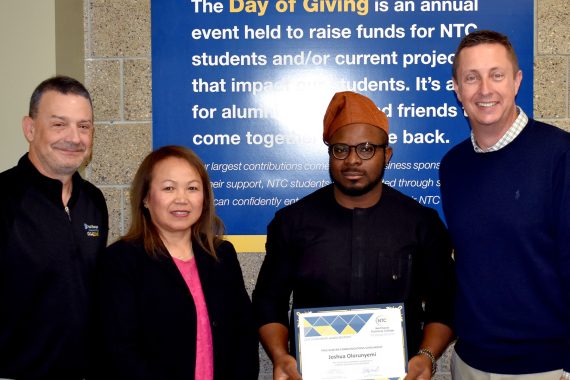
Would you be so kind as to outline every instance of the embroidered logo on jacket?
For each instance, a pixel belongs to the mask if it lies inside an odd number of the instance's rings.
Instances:
[[[98,225],[91,225],[84,223],[84,228],[86,232],[86,235],[92,237],[99,237],[100,234]]]

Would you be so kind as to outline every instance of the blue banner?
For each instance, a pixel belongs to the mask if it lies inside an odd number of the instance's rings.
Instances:
[[[516,102],[532,116],[533,70],[533,0],[460,1],[308,0],[226,0],[222,2],[199,0],[152,0],[153,147],[174,144],[189,146],[201,156],[211,177],[218,212],[224,221],[229,235],[263,235],[276,210],[330,183],[327,149],[322,140],[322,119],[329,101],[336,91],[351,90],[368,96],[388,115],[390,123],[390,143],[395,153],[385,173],[384,182],[440,212],[438,170],[440,158],[454,145],[468,137],[469,127],[453,91],[451,73],[453,54],[461,38],[475,29],[493,29],[509,35],[519,57],[524,79]]]

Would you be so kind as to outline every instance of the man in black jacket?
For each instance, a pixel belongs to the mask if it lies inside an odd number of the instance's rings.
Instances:
[[[341,92],[334,95],[325,114],[323,139],[329,150],[329,169],[333,183],[278,211],[268,227],[266,256],[259,275],[253,297],[261,341],[274,365],[274,380],[299,380],[294,343],[289,351],[288,342],[295,339],[288,320],[289,300],[293,294],[293,308],[316,308],[395,303],[404,303],[407,346],[409,358],[407,380],[429,379],[436,369],[436,358],[444,351],[452,337],[451,323],[452,297],[454,289],[453,266],[449,236],[436,211],[426,207],[382,183],[383,172],[392,155],[392,148],[388,146],[388,119],[368,97],[351,92]]]
[[[22,119],[23,134],[29,143],[29,151],[19,161],[17,166],[0,174],[0,316],[0,378],[19,379],[81,379],[88,376],[90,321],[95,262],[97,254],[105,247],[108,233],[108,213],[103,194],[93,185],[81,178],[77,170],[91,155],[94,128],[92,103],[89,93],[81,83],[72,78],[59,76],[44,80],[31,95],[29,114]]]

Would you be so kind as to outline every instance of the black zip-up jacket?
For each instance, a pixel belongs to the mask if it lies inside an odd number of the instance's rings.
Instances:
[[[80,379],[86,377],[91,346],[89,337],[95,264],[97,255],[105,248],[108,234],[108,213],[103,194],[93,185],[82,179],[78,173],[74,173],[72,194],[66,210],[62,202],[62,182],[44,176],[37,171],[26,154],[19,161],[17,166],[0,174],[0,378],[23,379]]]

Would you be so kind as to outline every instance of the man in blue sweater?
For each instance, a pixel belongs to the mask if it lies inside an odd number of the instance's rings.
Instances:
[[[457,49],[453,69],[454,89],[467,114],[471,128],[471,138],[457,145],[443,158],[440,168],[443,208],[454,246],[458,284],[455,323],[458,340],[452,362],[453,379],[547,379],[551,380],[570,379],[570,239],[570,134],[553,126],[530,119],[514,102],[523,77],[514,50],[507,37],[497,32],[481,30],[466,36]]]

